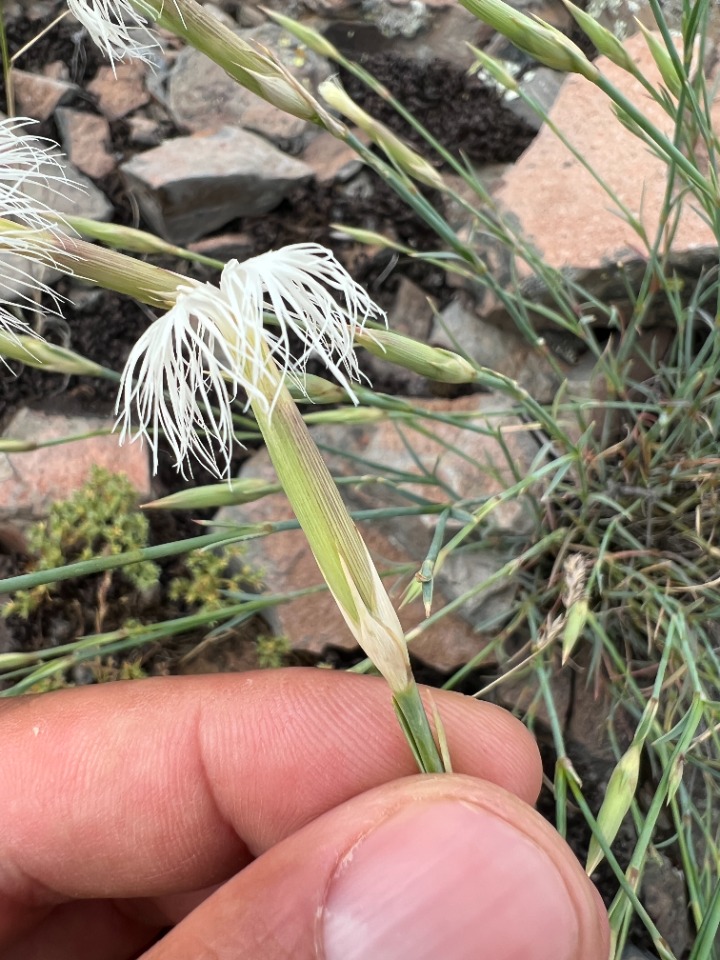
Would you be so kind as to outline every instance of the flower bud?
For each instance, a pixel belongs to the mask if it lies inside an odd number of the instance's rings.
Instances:
[[[587,621],[589,609],[589,605],[587,597],[580,597],[568,610],[562,637],[562,645],[561,661],[564,666],[571,655]]]
[[[642,32],[654,61],[667,88],[674,97],[679,97],[682,90],[682,83],[669,52],[656,36],[639,21],[637,21],[639,27]]]
[[[168,254],[175,255],[179,248],[155,235],[142,230],[113,223],[108,223],[85,218],[64,215],[62,219],[80,235],[86,238],[99,241],[113,248],[139,253]]]
[[[597,77],[598,72],[577,46],[560,32],[548,24],[530,17],[516,10],[501,0],[460,0],[463,6],[481,20],[493,27],[506,37],[516,46],[543,64],[555,70],[579,73],[592,81]]]
[[[6,671],[27,666],[37,662],[37,653],[5,653],[0,655],[0,671]]]
[[[668,789],[666,803],[670,804],[682,782],[685,765],[685,755],[684,753],[677,756],[673,763],[668,780]]]
[[[54,373],[60,373],[68,375],[80,375],[110,378],[117,378],[115,372],[105,368],[68,349],[48,343],[32,336],[20,334],[8,334],[0,332],[0,357],[17,360],[28,366]]]
[[[240,478],[225,483],[206,485],[181,491],[142,505],[142,509],[165,510],[193,510],[213,508],[254,502],[270,494],[279,492],[281,488],[279,484],[271,484],[256,478]]]
[[[303,419],[306,424],[314,425],[325,423],[356,425],[372,424],[387,419],[387,414],[381,409],[375,409],[363,407],[348,407],[327,411],[327,410],[304,414]]]
[[[348,398],[347,392],[338,384],[319,376],[305,373],[299,379],[291,378],[286,378],[286,385],[290,394],[295,401],[316,404],[333,404],[345,402]]]
[[[641,744],[633,743],[618,762],[610,777],[605,796],[597,817],[597,826],[608,845],[613,842],[634,798],[638,782],[641,753]],[[590,875],[602,860],[604,855],[596,838],[594,835],[590,841],[585,872]]]
[[[340,234],[342,238],[350,238],[368,246],[377,246],[383,248],[395,250],[406,254],[409,256],[416,256],[416,251],[387,237],[382,234],[370,230],[339,224],[332,224],[333,230]]]
[[[477,377],[475,368],[467,361],[460,356],[446,349],[431,346],[394,332],[383,330],[366,330],[356,331],[355,342],[373,355],[413,371],[429,379],[441,382],[461,384],[475,382]]]
[[[637,69],[631,57],[623,44],[612,32],[602,25],[592,16],[577,6],[569,0],[562,0],[565,6],[586,35],[592,42],[599,52],[606,57],[613,63],[632,74],[636,75]]]
[[[325,101],[367,133],[372,139],[398,167],[414,179],[436,189],[444,189],[444,181],[434,167],[381,123],[362,110],[348,95],[336,79],[325,81],[319,85],[318,91]]]
[[[9,454],[32,451],[37,449],[37,443],[33,441],[8,438],[0,438],[0,453]]]

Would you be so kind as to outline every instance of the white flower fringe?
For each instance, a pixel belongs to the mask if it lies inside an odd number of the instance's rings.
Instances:
[[[242,262],[232,261],[224,268],[219,289],[209,284],[180,290],[174,307],[146,331],[133,348],[123,373],[117,409],[122,426],[121,443],[133,432],[132,420],[140,421],[135,437],[146,438],[153,453],[153,469],[157,470],[159,434],[165,434],[181,473],[191,456],[220,478],[229,476],[234,434],[231,405],[239,390],[246,395],[245,406],[256,403],[272,412],[283,379],[268,379],[266,357],[268,352],[284,377],[292,378],[300,385],[310,356],[319,357],[354,401],[351,382],[360,379],[353,343],[355,331],[371,318],[384,319],[384,313],[352,279],[330,251],[315,243],[292,245]],[[303,344],[299,357],[291,354],[290,333]],[[264,312],[273,313],[277,325],[265,325]]]
[[[5,224],[0,232],[0,244],[5,251],[21,258],[19,263],[6,256],[0,264],[0,328],[6,332],[32,333],[28,325],[10,312],[13,303],[18,302],[32,310],[37,310],[36,294],[42,293],[50,296],[56,308],[59,299],[34,273],[33,264],[47,265],[52,262],[52,245],[41,237],[41,231],[56,231],[60,225],[51,207],[35,196],[39,189],[52,195],[73,184],[67,177],[52,142],[30,136],[25,129],[36,122],[27,118],[8,118],[0,122],[0,218],[18,224],[21,229],[15,230]]]
[[[152,63],[152,51],[159,45],[147,31],[138,29],[148,27],[148,21],[133,6],[129,0],[67,0],[69,10],[86,29],[94,43],[103,50],[112,63],[126,56]]]

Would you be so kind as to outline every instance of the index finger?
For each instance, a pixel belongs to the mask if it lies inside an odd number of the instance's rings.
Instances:
[[[392,713],[388,688],[383,681],[344,674],[297,669],[247,674],[146,680],[70,690],[0,704],[0,742],[4,743],[0,776],[0,914],[11,927],[22,921],[22,905],[35,908],[68,898],[153,896],[202,888],[226,879],[259,854],[329,809],[375,786],[415,772],[413,760]],[[541,773],[536,746],[519,722],[500,709],[452,693],[432,692],[443,721],[456,771],[490,780],[532,803],[538,793]],[[3,897],[15,906],[2,911]]]

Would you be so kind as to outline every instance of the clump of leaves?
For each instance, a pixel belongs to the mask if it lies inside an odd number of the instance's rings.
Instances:
[[[257,662],[260,669],[271,669],[281,667],[286,664],[288,656],[293,651],[288,637],[284,635],[277,635],[259,634],[256,639]]]
[[[48,518],[33,525],[28,534],[29,550],[35,558],[33,565],[34,570],[44,570],[101,556],[110,556],[144,548],[148,545],[148,520],[137,509],[137,494],[125,474],[115,474],[95,465],[87,483],[71,497],[52,506]],[[15,614],[27,619],[58,586],[45,583],[29,590],[18,591],[11,602],[4,607],[3,616]],[[143,561],[114,572],[113,577],[123,578],[138,591],[148,590],[159,580],[159,567],[150,561]]]
[[[262,573],[243,561],[244,548],[235,544],[220,552],[210,551],[198,551],[187,556],[184,561],[185,575],[174,578],[169,587],[168,594],[170,599],[200,612],[211,612],[227,605],[227,591],[259,591],[262,585]]]

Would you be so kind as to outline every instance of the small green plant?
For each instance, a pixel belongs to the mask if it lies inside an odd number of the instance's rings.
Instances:
[[[271,669],[283,666],[291,650],[290,642],[287,636],[261,634],[256,637],[257,656],[258,668],[263,669]]]
[[[151,621],[162,609],[183,614],[177,621],[176,634],[188,633],[223,620],[230,596],[260,592],[263,574],[244,561],[244,546],[235,544],[214,551],[202,550],[188,553],[180,565],[170,567],[170,578],[149,558],[114,569],[98,571],[93,580],[83,581],[83,601],[78,601],[76,587],[63,591],[63,582],[41,584],[17,591],[2,613],[33,622],[33,630],[41,639],[53,632],[58,621],[73,620],[67,636],[73,649],[72,660],[27,688],[32,693],[67,685],[67,668],[85,659],[97,682],[144,677],[141,660],[129,660],[116,656],[123,649],[142,646],[149,641],[146,611],[148,591],[167,583],[165,594],[153,595]],[[149,546],[150,525],[147,516],[138,509],[136,492],[126,477],[95,466],[87,483],[69,499],[54,504],[47,519],[33,525],[28,535],[34,571],[43,571],[99,558],[109,558],[133,551],[144,558],[154,549]],[[98,638],[117,639],[120,646],[105,653],[92,643],[93,628]],[[268,651],[265,660],[282,662],[283,650]],[[200,622],[186,623],[199,616]]]
[[[149,529],[146,517],[137,510],[136,492],[125,474],[114,474],[95,465],[87,483],[71,497],[52,506],[48,518],[33,525],[28,534],[29,550],[36,559],[33,564],[35,570],[47,570],[70,563],[102,556],[112,556],[147,547]],[[17,593],[3,609],[3,616],[15,614],[27,619],[56,589],[56,584],[43,584]],[[151,588],[158,580],[159,572],[157,565],[149,561],[142,561],[117,571],[112,576],[125,579],[134,589],[141,591]]]
[[[186,573],[182,576],[174,578],[169,587],[168,594],[171,599],[198,611],[208,612],[226,607],[228,591],[259,591],[262,585],[262,572],[242,561],[243,547],[234,544],[220,552],[198,551],[187,556],[184,564]]]

